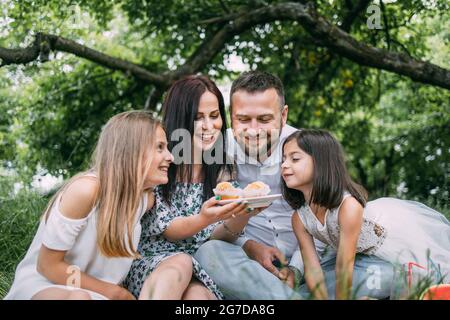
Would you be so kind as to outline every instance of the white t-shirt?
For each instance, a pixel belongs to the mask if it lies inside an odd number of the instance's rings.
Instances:
[[[276,247],[290,260],[289,265],[294,266],[303,273],[303,264],[297,240],[293,231],[291,220],[292,215],[294,211],[284,199],[278,199],[272,203],[270,207],[250,219],[245,229],[244,234],[235,241],[235,244],[243,246],[247,240],[253,240],[266,245]],[[232,129],[227,129],[227,155],[230,159],[234,159],[237,175],[237,180],[242,188],[252,182],[259,180],[269,185],[272,194],[276,194],[281,193],[281,183],[282,145],[286,138],[298,129],[286,124],[282,129],[280,136],[279,142],[274,148],[270,156],[266,160],[261,163],[252,158],[249,164],[248,157],[236,141],[233,135]],[[322,252],[325,245],[321,242],[315,239],[316,247],[319,253]]]

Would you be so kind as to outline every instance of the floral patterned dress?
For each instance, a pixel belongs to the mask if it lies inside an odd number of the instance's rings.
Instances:
[[[162,234],[176,217],[185,217],[197,214],[200,212],[203,201],[203,183],[184,183],[180,182],[176,184],[170,206],[163,200],[161,188],[157,187],[155,190],[155,202],[153,208],[144,215],[141,221],[142,231],[138,249],[141,258],[133,261],[130,271],[123,285],[137,298],[148,275],[165,259],[180,253],[185,253],[192,256],[202,244],[209,239],[213,231],[218,223],[210,225],[196,234],[192,237],[182,240],[174,242],[168,241]],[[193,275],[209,289],[219,299],[223,299],[223,296],[214,282],[197,261],[192,257],[193,265]]]

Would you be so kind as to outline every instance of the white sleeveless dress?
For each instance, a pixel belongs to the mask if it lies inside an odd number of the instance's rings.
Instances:
[[[364,209],[361,231],[357,244],[357,253],[373,255],[395,264],[417,263],[425,268],[433,267],[433,270],[439,269],[445,283],[450,283],[450,223],[442,214],[418,202],[389,198],[381,198],[373,201],[369,201]],[[296,211],[297,212],[307,231],[315,238],[337,249],[339,241],[339,233],[338,214],[342,202],[351,194],[345,193],[340,206],[326,212],[323,226],[307,204]],[[427,254],[429,251],[429,260]]]
[[[97,228],[96,224],[98,212],[96,206],[84,219],[71,219],[62,215],[59,209],[61,194],[51,209],[47,222],[42,218],[36,234],[24,258],[16,268],[15,278],[10,290],[4,299],[8,300],[12,299],[25,300],[31,299],[38,292],[51,287],[73,290],[82,290],[89,293],[92,299],[107,299],[104,295],[88,290],[76,288],[72,286],[56,285],[36,271],[37,259],[42,244],[48,248],[55,250],[66,251],[65,260],[68,264],[91,276],[103,281],[118,285],[125,279],[134,258],[109,258],[102,255],[97,245]],[[140,219],[146,211],[148,198],[148,194],[144,193],[135,218],[133,237],[133,245],[136,249],[139,242],[141,231]],[[86,176],[94,176],[92,173]]]

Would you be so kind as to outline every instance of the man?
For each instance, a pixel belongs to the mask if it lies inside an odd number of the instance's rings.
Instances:
[[[303,265],[298,244],[291,225],[291,218],[293,210],[282,198],[273,202],[271,206],[251,218],[242,236],[233,244],[215,240],[206,242],[196,253],[195,257],[214,280],[228,299],[301,299],[308,295],[308,291],[304,283],[297,292],[292,289],[302,281]],[[227,154],[234,159],[237,171],[237,180],[242,187],[256,180],[262,181],[270,186],[272,194],[281,193],[280,182],[280,168],[282,160],[282,145],[284,140],[297,129],[287,125],[288,108],[284,100],[284,91],[281,81],[275,76],[264,72],[252,71],[243,74],[233,82],[230,94],[230,107],[232,127],[227,133]],[[393,277],[392,265],[374,257],[359,255],[355,258],[354,285],[361,284],[356,297],[367,296],[378,298],[384,298],[389,295],[389,283]],[[335,265],[336,253],[332,250],[325,250],[325,245],[316,240],[316,247],[320,257],[326,280],[330,299],[335,296]]]

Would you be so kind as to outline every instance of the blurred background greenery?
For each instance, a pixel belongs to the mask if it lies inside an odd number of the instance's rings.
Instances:
[[[421,201],[449,216],[450,92],[443,88],[419,83],[398,74],[364,66],[344,58],[332,49],[322,46],[296,21],[278,20],[254,26],[227,40],[219,51],[197,71],[208,75],[219,83],[225,95],[233,79],[243,70],[260,69],[277,74],[285,85],[290,124],[299,128],[321,127],[332,131],[344,145],[353,177],[367,188],[371,198],[391,196]],[[101,127],[112,115],[125,110],[147,108],[159,114],[164,88],[138,79],[126,72],[106,68],[94,62],[66,53],[57,51],[49,53],[49,61],[34,61],[25,65],[13,64],[0,68],[0,258],[0,298],[10,286],[15,266],[23,256],[34,235],[39,218],[48,199],[47,193],[54,184],[85,168]],[[111,56],[134,62],[158,75],[177,70],[190,61],[189,57],[222,27],[217,17],[230,18],[253,9],[278,4],[284,1],[245,1],[235,0],[171,1],[39,0],[0,0],[0,47],[23,48],[31,44],[38,31],[67,38]],[[433,63],[445,69],[450,69],[450,16],[449,3],[445,1],[411,0],[374,2],[382,11],[381,29],[368,29],[366,8],[373,2],[360,0],[317,0],[316,10],[329,21],[345,28],[357,41]],[[46,185],[39,184],[46,176],[56,178]]]

